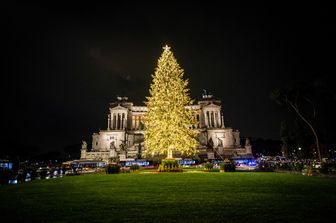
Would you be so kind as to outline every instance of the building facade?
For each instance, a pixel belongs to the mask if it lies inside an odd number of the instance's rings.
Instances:
[[[116,160],[127,161],[142,159],[145,148],[144,143],[144,126],[143,117],[147,110],[147,106],[136,106],[125,97],[119,97],[116,102],[110,103],[106,130],[101,130],[97,133],[93,133],[92,138],[92,148],[88,152],[87,143],[83,141],[81,153],[81,159],[92,160],[102,160],[106,162],[111,162]],[[198,138],[199,144],[197,158],[204,158],[211,159],[220,158],[222,159],[237,156],[252,156],[251,144],[247,143],[243,148],[241,145],[240,132],[231,128],[225,126],[223,113],[221,109],[221,101],[214,99],[212,95],[204,94],[201,100],[196,104],[185,107],[196,111],[196,117],[198,124],[190,127],[198,130],[199,133]],[[179,154],[174,154],[174,157],[179,156]]]

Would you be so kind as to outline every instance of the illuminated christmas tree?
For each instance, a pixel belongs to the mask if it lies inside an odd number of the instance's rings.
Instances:
[[[178,151],[185,155],[193,155],[197,152],[196,148],[198,144],[196,138],[197,132],[190,126],[197,124],[194,112],[190,109],[186,109],[185,106],[193,104],[190,98],[188,86],[188,80],[184,80],[183,77],[184,72],[177,62],[169,46],[165,46],[162,54],[158,61],[158,64],[154,74],[152,83],[150,87],[150,95],[147,99],[146,106],[147,104],[148,111],[145,116],[145,130],[144,134],[146,150],[145,155],[162,155],[167,154],[167,158],[172,158],[173,151]]]

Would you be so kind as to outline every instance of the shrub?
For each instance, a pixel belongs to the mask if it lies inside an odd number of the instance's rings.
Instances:
[[[128,167],[121,167],[120,169],[120,173],[130,173],[130,168]]]
[[[335,174],[336,172],[336,163],[322,163],[320,169],[319,167],[319,172],[323,174]]]
[[[220,169],[216,168],[212,168],[209,172],[220,172]]]
[[[272,172],[274,171],[274,167],[269,164],[270,163],[264,162],[260,162],[258,165],[257,169],[256,169],[257,171],[266,172]]]
[[[120,166],[116,164],[110,164],[108,165],[107,165],[105,169],[107,175],[108,174],[113,174],[120,173]]]
[[[236,168],[235,164],[231,162],[223,162],[219,164],[221,165],[220,166],[223,171],[224,169],[224,172],[235,172]]]
[[[14,174],[15,173],[11,170],[5,169],[4,170],[0,170],[0,183],[1,185],[6,184],[8,184],[8,182]]]
[[[159,172],[181,172],[183,171],[181,167],[178,162],[178,160],[172,159],[163,159],[158,169]]]
[[[130,170],[133,172],[137,170],[139,170],[140,167],[138,166],[140,165],[134,164],[130,166]]]
[[[206,170],[210,171],[213,167],[213,163],[207,162],[204,166]]]
[[[303,169],[302,170],[302,175],[313,176],[319,175],[318,174],[318,170],[311,165],[304,165]]]
[[[294,163],[294,169],[293,167],[294,171],[302,171],[304,166],[302,163]]]

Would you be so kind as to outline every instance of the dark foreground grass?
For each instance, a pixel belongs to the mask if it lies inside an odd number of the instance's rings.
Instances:
[[[160,222],[326,222],[329,218],[332,222],[336,217],[336,179],[325,178],[275,173],[182,173],[168,174],[163,173],[159,174],[124,174],[112,175],[96,174],[37,181],[19,185],[8,185],[0,187],[0,203],[1,220],[9,219],[13,222]]]

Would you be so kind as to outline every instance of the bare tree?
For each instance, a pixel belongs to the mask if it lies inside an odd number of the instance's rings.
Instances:
[[[316,109],[315,104],[312,99],[309,98],[309,91],[299,86],[284,88],[280,89],[276,89],[271,92],[271,98],[276,102],[281,105],[286,105],[295,112],[298,116],[309,128],[313,134],[315,139],[316,148],[318,156],[320,163],[322,160],[319,142],[319,138],[315,127],[313,123],[316,117]],[[305,113],[304,113],[302,108],[305,108]]]

